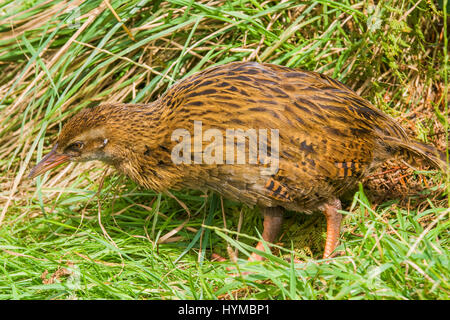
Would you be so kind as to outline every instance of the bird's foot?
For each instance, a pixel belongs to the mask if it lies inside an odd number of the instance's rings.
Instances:
[[[231,247],[228,247],[227,249],[230,259],[227,259],[216,253],[213,253],[210,260],[220,262],[231,261],[236,263],[237,259],[236,255],[234,251],[232,251]],[[249,262],[254,261],[262,261],[266,259],[256,253],[252,253],[250,257],[248,259]],[[253,272],[240,272],[239,270],[239,273],[234,273],[230,275],[234,277],[251,274]],[[262,242],[259,242],[256,247],[256,249],[263,251],[264,251],[264,246]],[[236,267],[232,266],[226,268],[227,271],[236,271]]]
[[[216,262],[223,262],[227,261],[227,259],[216,253],[213,253],[211,257],[211,261]]]
[[[225,262],[229,260],[225,258],[219,255],[220,254],[213,253],[211,259],[212,261],[221,262]],[[232,277],[237,277],[239,276],[251,274],[251,272],[241,272],[237,273],[233,273],[229,275]],[[226,270],[229,271],[236,271],[236,267],[229,266],[231,267],[226,267]],[[234,260],[232,259],[231,259],[232,261]]]

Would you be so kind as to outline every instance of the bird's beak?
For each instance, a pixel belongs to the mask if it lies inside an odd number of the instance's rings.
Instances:
[[[53,149],[34,167],[32,169],[28,177],[32,179],[65,162],[69,161],[69,156],[64,154],[58,154],[56,151],[57,145],[55,145]]]

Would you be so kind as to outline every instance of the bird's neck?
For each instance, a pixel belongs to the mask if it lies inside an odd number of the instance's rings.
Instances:
[[[175,170],[172,165],[171,158],[171,129],[166,120],[168,116],[165,109],[156,103],[146,105],[136,105],[132,104],[122,105],[116,110],[112,110],[110,115],[106,124],[109,134],[114,136],[114,161],[111,163],[120,171],[131,178],[138,183],[148,188],[159,191],[166,189],[166,183],[175,179],[169,179],[171,174],[170,170]]]

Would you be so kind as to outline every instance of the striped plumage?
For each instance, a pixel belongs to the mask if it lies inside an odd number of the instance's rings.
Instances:
[[[251,206],[256,205],[264,209],[266,221],[282,216],[281,209],[269,210],[264,208],[281,208],[308,213],[321,209],[326,214],[329,225],[337,224],[330,228],[327,243],[324,256],[329,256],[336,246],[340,220],[338,198],[382,162],[393,157],[403,157],[409,161],[423,161],[442,168],[446,167],[434,148],[411,140],[397,123],[340,82],[319,73],[295,70],[281,66],[248,62],[236,62],[210,68],[179,81],[169,89],[165,95],[149,105],[107,104],[82,111],[66,123],[57,141],[56,154],[70,154],[69,160],[77,161],[99,159],[109,163],[144,187],[160,191],[179,188],[208,189]],[[279,171],[270,176],[261,174],[262,160],[255,164],[174,164],[171,159],[171,151],[178,142],[171,140],[172,131],[181,127],[192,133],[194,129],[194,121],[202,121],[202,130],[217,129],[224,133],[228,129],[279,129]],[[81,150],[71,150],[74,140],[84,142]],[[274,235],[264,237],[268,241],[274,241]],[[208,145],[209,141],[203,141],[203,149]]]

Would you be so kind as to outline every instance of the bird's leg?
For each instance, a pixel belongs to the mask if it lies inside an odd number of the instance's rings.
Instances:
[[[262,208],[264,218],[263,227],[263,231],[262,236],[263,240],[270,243],[274,243],[277,239],[280,232],[283,220],[283,212],[284,210],[280,207],[269,207],[267,208]],[[249,260],[254,261],[252,260],[260,261],[264,259],[264,258],[253,252]],[[264,245],[262,241],[260,241],[255,248],[261,251],[264,251]]]
[[[338,245],[342,215],[337,211],[341,209],[341,203],[339,199],[334,199],[326,204],[322,205],[321,209],[326,217],[327,225],[327,234],[323,258],[331,258],[333,252]]]
[[[274,243],[277,239],[280,232],[283,219],[283,208],[279,207],[271,207],[267,208],[261,208],[264,217],[262,238],[265,242]],[[252,261],[261,261],[265,259],[256,253],[252,253],[250,258],[247,260]],[[214,253],[212,258],[216,261],[225,261],[226,259]],[[264,251],[264,245],[261,240],[256,246],[257,250]]]
[[[324,259],[332,257],[332,254],[338,244],[342,215],[337,211],[341,209],[341,203],[339,199],[334,199],[321,206],[321,208],[327,220],[327,235],[323,257]],[[264,217],[264,228],[262,238],[269,243],[273,243],[276,241],[280,231],[283,220],[283,209],[280,207],[273,207],[271,208],[264,208],[262,209]],[[253,252],[249,260],[255,260],[260,261],[264,259],[264,258]],[[264,246],[262,241],[257,244],[256,249],[264,251]],[[224,261],[225,259],[215,254],[214,255],[214,259],[220,261]]]

